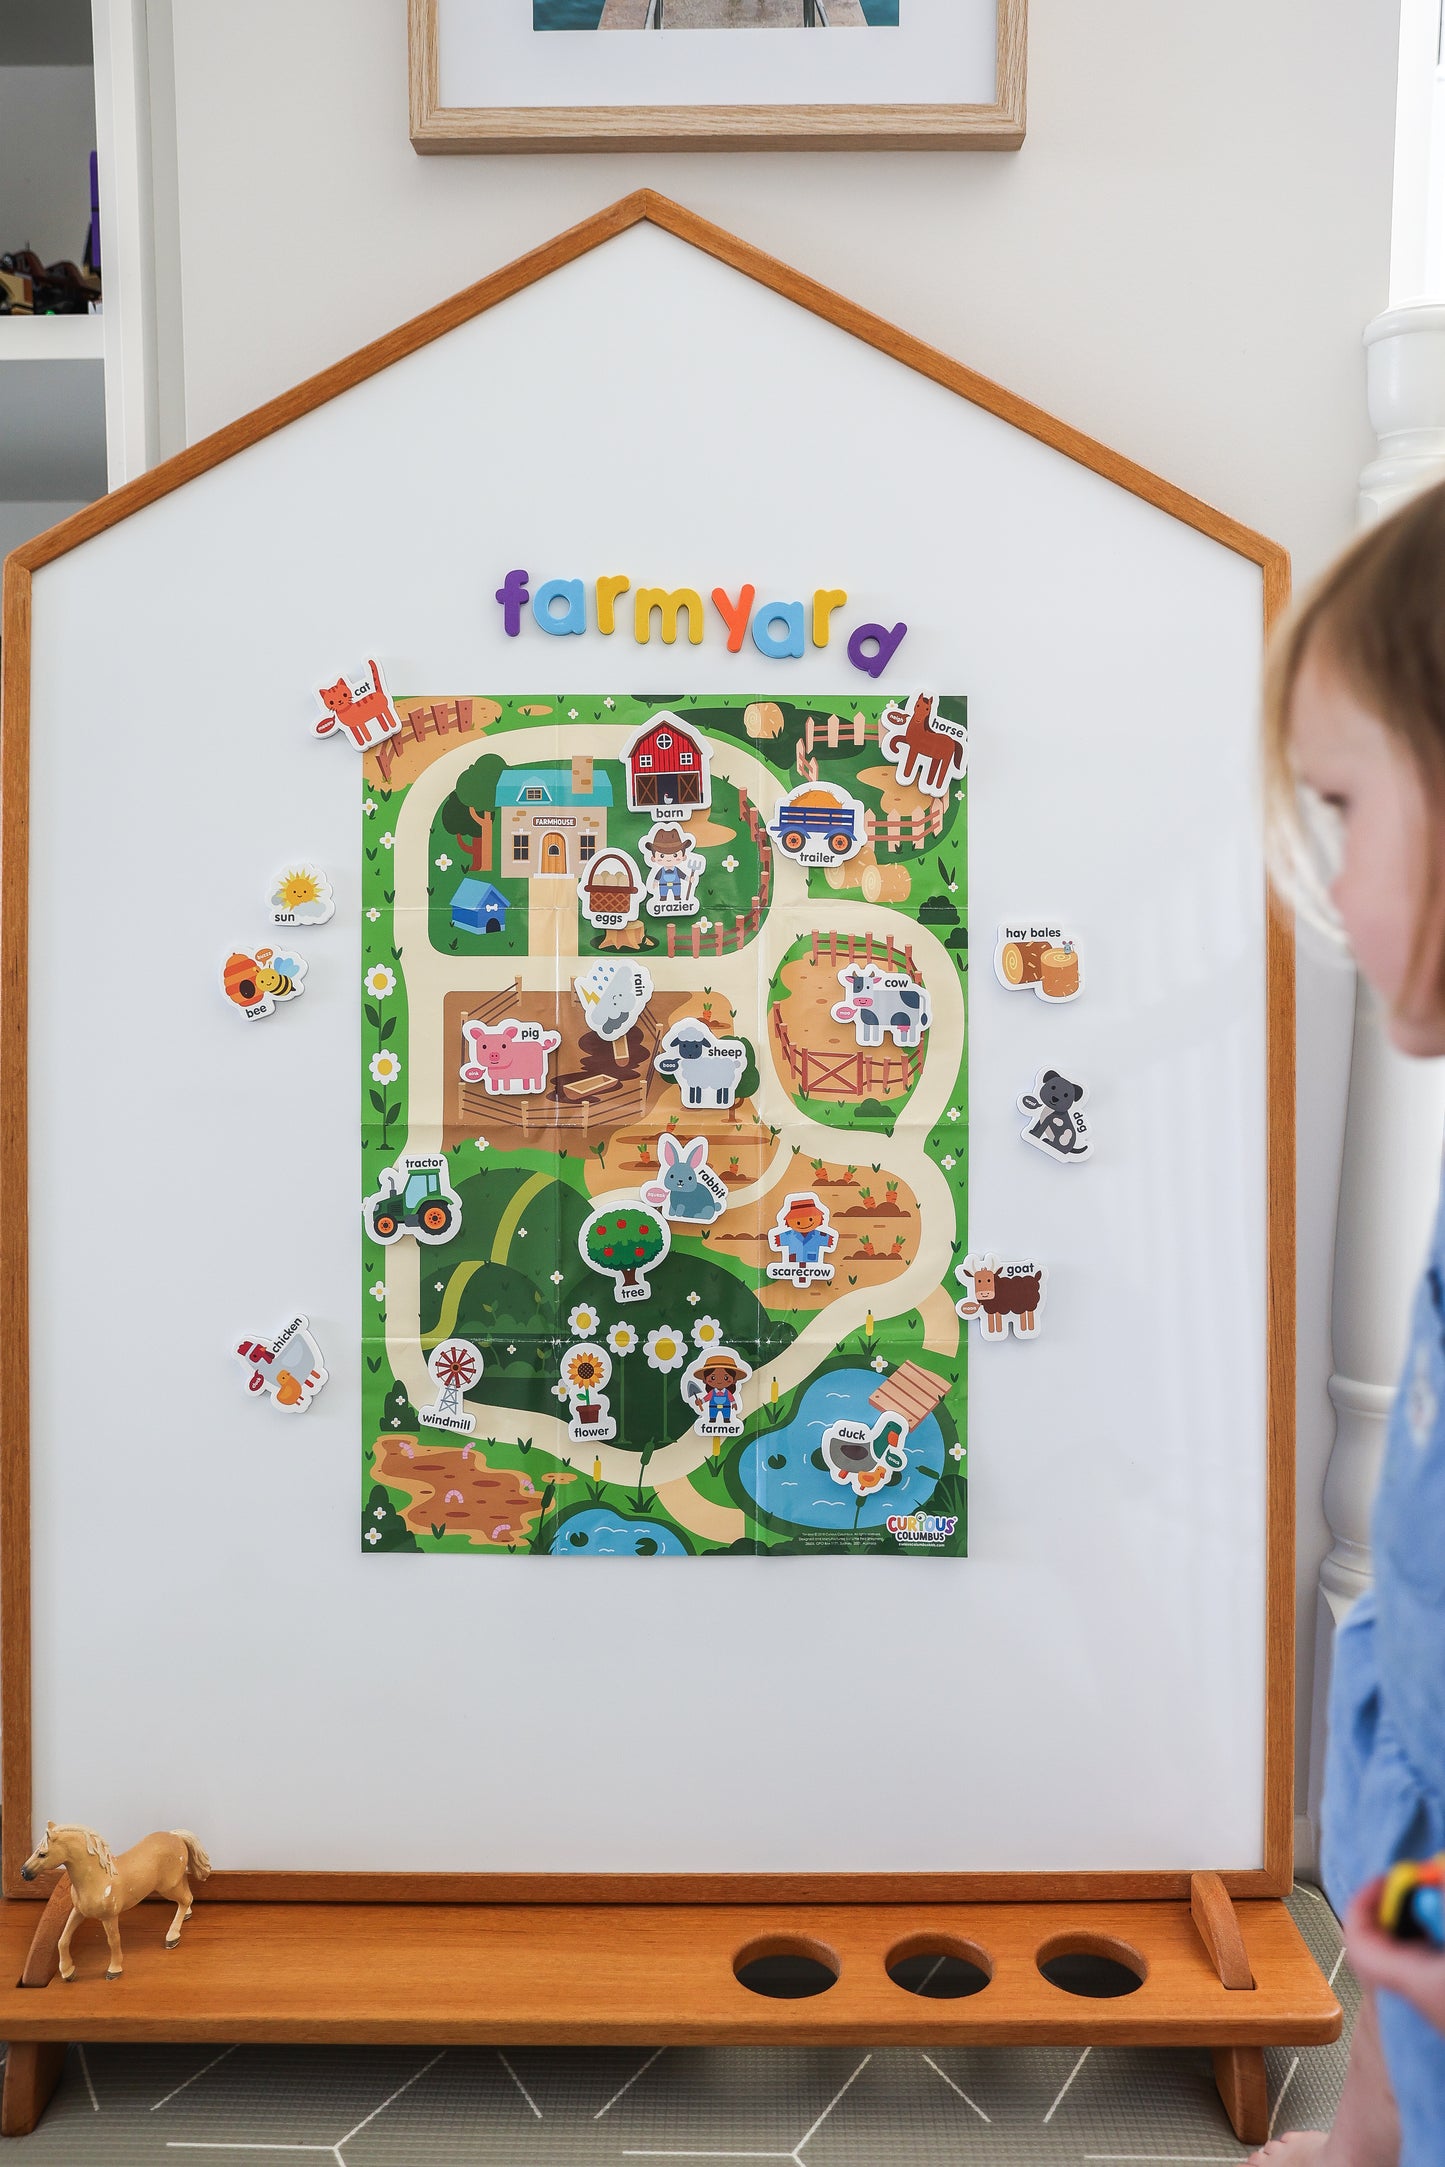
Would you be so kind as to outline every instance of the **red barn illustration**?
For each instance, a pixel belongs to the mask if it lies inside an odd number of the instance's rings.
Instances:
[[[674,714],[663,712],[631,740],[624,755],[629,809],[640,813],[679,807],[700,808],[710,804],[709,751],[701,739],[690,732]]]

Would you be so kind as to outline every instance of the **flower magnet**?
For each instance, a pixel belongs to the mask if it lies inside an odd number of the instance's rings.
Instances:
[[[561,1359],[560,1381],[569,1405],[568,1441],[578,1445],[610,1441],[616,1434],[616,1424],[611,1414],[606,1387],[611,1378],[612,1364],[609,1354],[598,1343],[586,1342],[570,1346]]]

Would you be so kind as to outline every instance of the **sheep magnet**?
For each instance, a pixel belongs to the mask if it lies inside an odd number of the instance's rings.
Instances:
[[[381,1171],[379,1189],[363,1201],[364,1226],[371,1239],[388,1247],[410,1231],[421,1244],[437,1245],[450,1241],[461,1230],[461,1201],[450,1185],[445,1155],[406,1155]]]
[[[780,1254],[765,1267],[769,1280],[787,1280],[801,1288],[833,1282],[834,1266],[830,1259],[839,1239],[837,1230],[831,1227],[829,1209],[812,1191],[788,1195],[774,1225],[768,1232],[768,1246]]]
[[[632,963],[602,960],[573,981],[573,992],[583,1011],[587,1030],[609,1044],[624,1041],[641,1017],[653,995],[653,981],[646,967]]]
[[[1088,1088],[1051,1068],[1039,1071],[1032,1091],[1021,1094],[1017,1101],[1018,1108],[1032,1117],[1021,1132],[1022,1139],[1048,1156],[1067,1163],[1080,1163],[1090,1155],[1093,1147],[1082,1110]]]
[[[917,1051],[932,1020],[928,992],[905,971],[888,971],[870,962],[847,967],[837,974],[845,998],[829,1010],[833,1020],[854,1025],[856,1042],[860,1048],[878,1048],[890,1032],[898,1048]]]
[[[674,1222],[712,1223],[726,1208],[728,1195],[725,1183],[707,1164],[708,1140],[701,1136],[682,1144],[666,1130],[658,1135],[657,1150],[662,1179],[641,1189],[642,1201]]]
[[[474,1020],[463,1023],[462,1034],[471,1054],[459,1070],[461,1082],[468,1084],[482,1083],[488,1095],[541,1095],[547,1090],[550,1057],[561,1044],[560,1034],[536,1022],[508,1018],[493,1028]]]
[[[252,956],[234,951],[226,961],[221,974],[222,989],[227,999],[239,1008],[247,1020],[258,1020],[274,1014],[277,1006],[301,997],[308,964],[296,953],[282,954],[269,947],[259,947]]]
[[[906,1468],[908,1428],[901,1415],[885,1414],[871,1427],[855,1419],[836,1422],[824,1430],[819,1448],[835,1483],[851,1487],[860,1499],[881,1487]]]
[[[590,1342],[572,1345],[562,1357],[559,1381],[569,1405],[568,1441],[578,1445],[607,1442],[616,1436],[616,1425],[605,1388],[610,1380],[612,1369],[611,1357],[601,1346]]]
[[[722,1346],[706,1347],[681,1379],[682,1397],[695,1414],[693,1431],[704,1438],[727,1438],[742,1435],[743,1423],[741,1388],[753,1372],[732,1349]]]
[[[731,1107],[747,1061],[747,1048],[741,1039],[718,1039],[707,1025],[688,1020],[672,1025],[654,1056],[654,1068],[660,1075],[675,1077],[684,1106]]]
[[[290,861],[276,876],[268,889],[267,906],[272,924],[282,927],[297,925],[319,925],[329,921],[335,913],[335,900],[331,884],[324,871],[313,863]]]
[[[278,1409],[291,1414],[303,1413],[328,1379],[320,1349],[310,1331],[308,1316],[299,1313],[271,1340],[243,1339],[234,1351],[249,1371],[248,1388],[252,1393],[267,1392]]]
[[[1082,960],[1078,943],[1061,925],[1026,921],[1001,923],[999,927],[994,960],[995,973],[1001,985],[1010,991],[1031,988],[1041,1001],[1066,1002],[1077,998],[1083,990]]]
[[[980,1321],[982,1340],[993,1343],[1007,1337],[1011,1328],[1019,1339],[1036,1337],[1046,1292],[1047,1270],[1040,1262],[1030,1260],[1001,1263],[990,1254],[975,1258],[969,1255],[956,1267],[955,1276],[966,1292],[954,1306],[960,1319]]]
[[[594,1272],[613,1278],[616,1299],[619,1303],[649,1299],[652,1289],[646,1274],[670,1253],[670,1233],[667,1221],[657,1212],[644,1207],[610,1205],[591,1214],[579,1230],[578,1243],[581,1256]]]
[[[429,1428],[471,1436],[475,1431],[476,1414],[464,1406],[465,1394],[479,1383],[483,1375],[484,1359],[479,1349],[467,1339],[448,1339],[433,1349],[428,1357],[427,1371],[439,1395],[432,1405],[418,1409],[418,1422]]]
[[[908,702],[886,708],[879,720],[879,745],[883,758],[896,764],[896,778],[901,787],[913,786],[934,797],[945,796],[955,780],[966,774],[968,739],[965,700],[944,699],[935,695],[917,694]]]
[[[645,885],[648,916],[659,919],[678,919],[696,915],[700,908],[697,894],[698,884],[707,864],[706,857],[697,850],[689,833],[678,823],[656,825],[640,840],[639,849],[649,869]]]
[[[370,658],[360,674],[343,673],[332,685],[320,687],[317,696],[326,712],[313,724],[314,734],[322,738],[344,732],[362,753],[399,734],[403,725],[388,693],[380,663]]]

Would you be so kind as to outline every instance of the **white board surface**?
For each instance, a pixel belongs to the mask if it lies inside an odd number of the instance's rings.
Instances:
[[[1264,906],[1253,755],[1261,608],[1259,568],[651,226],[634,229],[43,569],[34,577],[30,961],[35,1816],[89,1821],[120,1841],[156,1824],[194,1826],[225,1868],[686,1871],[1248,1868],[1262,1864],[1265,1520]],[[437,1556],[362,1556],[358,1545],[357,779],[350,749],[309,740],[313,686],[376,653],[397,692],[738,691],[840,699],[861,686],[841,650],[782,665],[706,645],[640,653],[629,638],[506,641],[491,592],[508,569],[793,594],[842,585],[861,614],[911,625],[894,677],[970,697],[971,1242],[1053,1266],[1043,1338],[970,1356],[970,1559],[934,1566],[852,1559],[581,1564],[562,1572]],[[1089,1085],[1096,1163],[1067,1176],[1017,1144],[1018,1070],[1034,1068],[1033,1003],[992,982],[982,929],[1029,908],[1067,915],[1087,941],[1087,994],[1069,1014],[1070,1052]],[[292,853],[319,860],[336,881],[338,917],[297,944],[313,963],[304,1003],[259,1029],[242,1028],[215,991],[218,960],[260,929],[265,880]],[[300,1423],[249,1400],[230,1349],[300,1309],[309,1312],[333,1380]]]

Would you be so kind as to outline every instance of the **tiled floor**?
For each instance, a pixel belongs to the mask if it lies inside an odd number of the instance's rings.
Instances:
[[[71,2050],[61,2087],[40,2128],[14,2151],[27,2167],[210,2167],[306,2156],[341,2167],[567,2167],[640,2160],[776,2160],[807,2167],[941,2167],[946,2163],[1233,2163],[1246,2156],[1227,2126],[1204,2053],[1113,2050],[815,2050],[659,2049],[650,2054],[609,2050],[234,2049],[94,2048]],[[1330,2048],[1269,2054],[1271,2098],[1277,2128],[1326,2126],[1344,2073],[1345,2040]],[[1352,2021],[1356,1999],[1333,1917],[1316,1892],[1299,1888],[1291,1903],[1296,1918]]]

